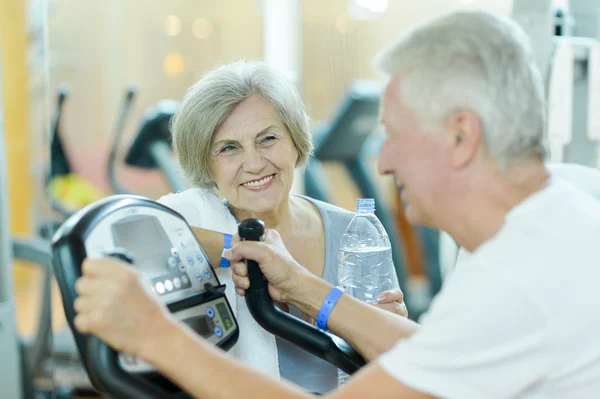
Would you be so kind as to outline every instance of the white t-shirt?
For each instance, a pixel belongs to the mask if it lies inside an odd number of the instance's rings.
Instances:
[[[443,398],[600,398],[600,201],[563,180],[553,177],[547,187],[533,195],[509,212],[500,231],[471,254],[453,273],[423,319],[420,330],[408,339],[401,341],[378,359],[379,363],[391,376],[416,389]]]

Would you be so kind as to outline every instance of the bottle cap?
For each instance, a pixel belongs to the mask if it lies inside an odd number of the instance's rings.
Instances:
[[[375,203],[373,198],[361,198],[357,199],[356,204],[357,213],[374,213],[375,209]]]

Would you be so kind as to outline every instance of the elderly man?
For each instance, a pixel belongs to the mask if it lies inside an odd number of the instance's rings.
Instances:
[[[249,284],[242,259],[256,259],[270,283],[270,294],[276,300],[293,304],[309,315],[325,317],[328,329],[345,338],[371,362],[331,398],[448,398],[526,397],[587,398],[600,396],[600,290],[600,244],[600,204],[595,199],[559,178],[550,177],[544,166],[545,109],[542,80],[535,66],[525,34],[514,22],[482,12],[457,12],[414,27],[379,55],[377,65],[390,76],[382,102],[381,120],[388,134],[379,159],[380,173],[395,175],[410,221],[447,231],[471,256],[453,273],[420,325],[342,294],[332,308],[321,305],[335,287],[309,273],[290,256],[275,230],[267,233],[265,243],[239,242],[226,255],[232,261],[238,293],[243,295]],[[193,395],[202,398],[304,398],[310,395],[246,368],[180,327],[145,291],[130,270],[115,261],[99,260],[85,262],[76,325],[81,331],[96,334],[117,349],[132,353],[150,362]]]

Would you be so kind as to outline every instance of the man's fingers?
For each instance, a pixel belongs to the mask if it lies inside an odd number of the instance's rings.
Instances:
[[[82,277],[76,281],[75,286],[75,290],[78,295],[90,295],[106,293],[102,285],[97,282],[98,278]]]
[[[73,321],[76,328],[80,333],[88,333],[90,330],[90,322],[89,324],[87,315],[76,315]]]
[[[112,258],[105,259],[101,258],[92,259],[87,257],[82,264],[82,275],[86,276],[95,277],[100,277],[108,275],[113,275],[116,273],[120,273],[126,270],[129,265],[122,261]]]
[[[75,312],[79,314],[83,313],[87,313],[93,310],[96,306],[93,301],[86,297],[77,297],[73,304]]]

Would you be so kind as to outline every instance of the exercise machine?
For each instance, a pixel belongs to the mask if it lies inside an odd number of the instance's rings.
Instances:
[[[165,206],[141,197],[130,195],[116,195],[96,202],[78,212],[66,221],[57,232],[52,243],[55,260],[55,274],[58,281],[68,322],[73,332],[81,357],[95,388],[101,393],[118,397],[155,398],[187,397],[180,388],[158,373],[153,367],[134,357],[116,352],[95,337],[78,333],[73,324],[75,313],[73,306],[76,297],[75,282],[81,275],[81,264],[85,257],[112,256],[129,263],[141,273],[154,294],[176,318],[210,343],[227,351],[236,343],[239,332],[239,327],[225,295],[225,288],[214,273],[204,251],[182,216]],[[251,285],[246,298],[251,315],[267,330],[315,354],[351,374],[365,364],[364,359],[344,341],[278,309],[268,294],[267,285],[257,264],[247,260]],[[250,218],[239,225],[240,238],[247,240],[259,240],[264,233],[264,223]]]
[[[178,101],[164,99],[160,101],[155,105],[146,110],[142,119],[138,132],[131,145],[125,157],[125,163],[130,166],[145,169],[158,169],[165,178],[172,192],[179,192],[188,189],[187,185],[179,172],[180,168],[173,158],[171,142],[170,122],[178,106]],[[124,130],[125,118],[124,113],[116,127],[110,152],[107,172],[111,187],[116,194],[128,194],[129,190],[123,187],[118,181],[115,170],[116,156]],[[126,97],[124,110],[128,110],[133,98],[132,90],[128,90]]]
[[[551,0],[514,0],[511,16],[520,23],[535,44],[534,52],[538,66],[546,78],[548,105],[547,141],[550,152],[550,162],[555,163],[567,162],[596,167],[600,166],[600,90],[600,3],[596,1],[572,0],[558,2]]]
[[[374,199],[377,205],[375,213],[382,223],[388,234],[392,245],[392,254],[400,286],[404,291],[406,304],[411,317],[417,317],[428,304],[428,301],[418,300],[416,295],[411,295],[411,290],[408,286],[408,269],[406,265],[401,236],[392,214],[389,210],[369,170],[368,160],[378,153],[383,139],[372,134],[378,128],[379,103],[383,89],[379,83],[367,81],[353,81],[329,122],[317,128],[314,133],[315,152],[305,170],[304,178],[306,195],[325,202],[331,202],[331,197],[322,164],[326,162],[337,162],[343,164],[362,195]],[[421,226],[414,229],[423,245],[426,270],[430,289],[427,295],[432,298],[440,289],[441,283],[438,261],[438,232]]]

